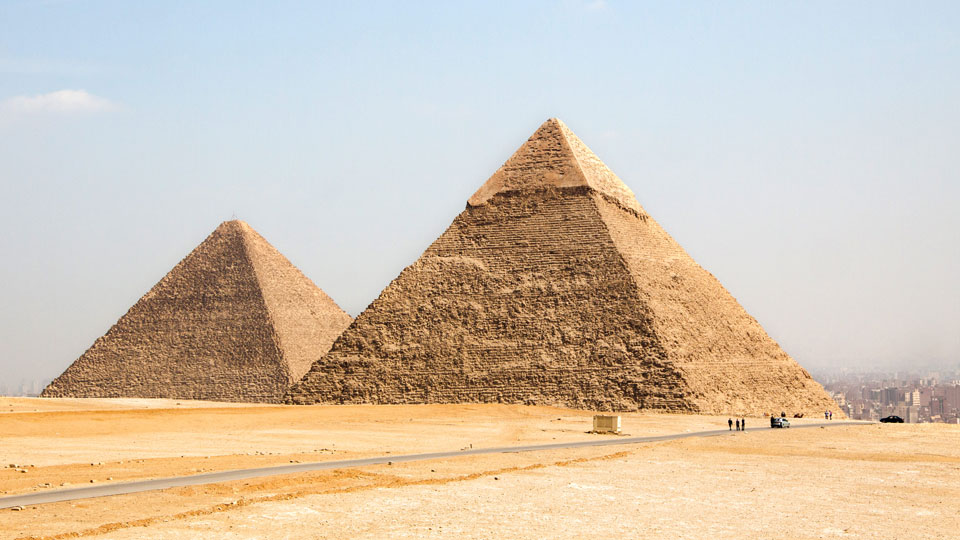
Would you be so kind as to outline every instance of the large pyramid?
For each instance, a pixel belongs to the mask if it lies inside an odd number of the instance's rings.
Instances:
[[[352,319],[248,224],[241,221],[224,222],[165,276],[78,359],[43,391],[43,397],[140,397],[265,402],[279,402],[291,384],[301,378],[313,360],[324,354]]]
[[[546,121],[512,157],[469,199],[466,208],[416,262],[404,270],[334,343],[332,347],[291,390],[287,401],[305,403],[509,402],[610,410],[648,408],[711,413],[813,412],[837,408],[817,382],[777,345],[711,274],[704,270],[643,210],[628,187],[558,119]]]

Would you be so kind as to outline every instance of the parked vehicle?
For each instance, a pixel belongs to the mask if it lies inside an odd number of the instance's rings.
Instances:
[[[771,417],[771,428],[790,428],[790,423],[788,419],[783,417]]]
[[[895,415],[891,415],[880,419],[881,424],[882,423],[904,423],[904,422],[903,418]]]

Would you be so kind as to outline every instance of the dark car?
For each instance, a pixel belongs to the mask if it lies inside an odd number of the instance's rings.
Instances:
[[[904,423],[904,422],[903,418],[895,415],[891,415],[880,419],[881,424],[882,423]]]

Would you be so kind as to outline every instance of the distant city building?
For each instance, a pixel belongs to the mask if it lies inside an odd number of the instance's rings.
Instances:
[[[38,379],[30,380],[22,379],[19,384],[13,385],[9,385],[6,383],[0,384],[0,396],[21,397],[35,397],[39,395],[42,390],[49,381],[49,379]]]
[[[901,416],[907,422],[914,423],[927,422],[960,423],[960,369],[953,372],[943,371],[920,373],[899,372],[895,374],[858,372],[845,370],[830,378],[822,377],[820,381],[850,418],[863,420],[877,420],[882,417],[892,415]]]

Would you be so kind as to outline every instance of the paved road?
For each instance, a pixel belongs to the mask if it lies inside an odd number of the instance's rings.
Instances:
[[[57,490],[47,490],[29,494],[0,497],[0,508],[6,508],[125,494],[187,486],[217,483],[261,477],[313,471],[359,467],[382,464],[429,460],[472,455],[527,452],[562,449],[637,444],[695,437],[705,437],[732,434],[729,430],[715,430],[646,437],[614,437],[594,440],[508,447],[480,448],[455,451],[387,456],[359,459],[305,463],[206,473],[187,476],[128,482]],[[826,423],[796,425],[792,429],[867,424],[871,422],[834,421]],[[752,427],[748,431],[770,430],[768,427]]]

